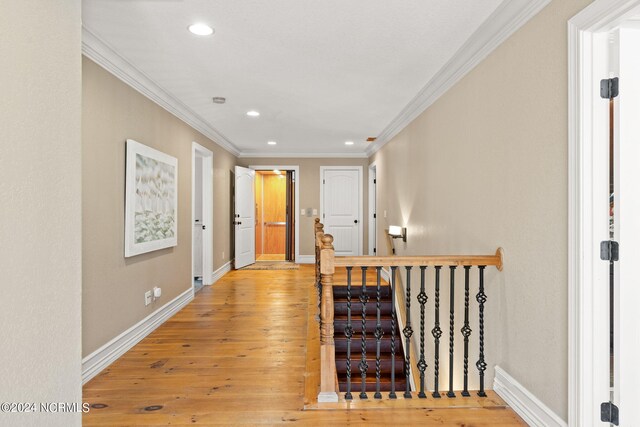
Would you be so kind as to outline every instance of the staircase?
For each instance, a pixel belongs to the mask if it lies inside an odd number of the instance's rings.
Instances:
[[[347,392],[347,339],[344,332],[347,325],[347,286],[334,285],[333,289],[334,303],[335,355],[336,367],[340,392]],[[384,284],[381,288],[381,326],[384,333],[380,341],[380,391],[391,391],[391,342],[392,322],[391,317],[392,305],[389,285]],[[353,336],[351,342],[351,391],[355,395],[361,391],[361,374],[358,366],[361,362],[362,346],[361,336],[362,324],[362,305],[359,300],[362,290],[362,286],[354,285],[351,289],[351,325],[353,329]],[[376,286],[367,286],[367,295],[370,299],[366,305],[366,357],[368,367],[366,379],[366,392],[374,392],[376,388],[376,339],[374,335],[376,327]],[[401,341],[403,338],[396,322],[395,343],[395,392],[404,392],[406,385],[406,376],[404,370],[404,353]]]

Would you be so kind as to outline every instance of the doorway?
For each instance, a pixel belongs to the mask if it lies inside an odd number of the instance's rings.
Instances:
[[[637,329],[637,302],[640,298],[635,269],[636,255],[640,250],[640,175],[637,165],[640,154],[640,123],[637,119],[640,110],[640,1],[597,0],[569,21],[569,339],[569,424],[584,426],[615,425],[640,425],[640,415],[635,407],[640,399],[640,369],[636,361],[640,358],[640,338]]]
[[[212,224],[213,216],[213,152],[194,142],[192,146],[192,263],[191,279],[194,293],[198,292],[205,285],[211,285],[213,270],[212,266],[213,242],[213,228]]]
[[[277,168],[270,170],[257,170],[255,178],[255,231],[256,261],[295,261],[295,245],[296,225],[295,216],[296,206],[294,197],[296,177],[294,170],[282,170]]]

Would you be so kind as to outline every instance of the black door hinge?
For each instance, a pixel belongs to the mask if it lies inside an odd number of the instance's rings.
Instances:
[[[377,184],[377,180],[375,178],[373,181],[374,184]]]
[[[619,243],[615,241],[611,240],[601,241],[600,248],[600,259],[608,261],[619,261]]]
[[[326,184],[325,180],[323,178],[323,184]]]
[[[619,412],[618,407],[611,402],[602,402],[601,405],[601,421],[610,423],[614,425],[619,425]]]
[[[376,249],[374,246],[373,251],[375,253],[376,253]]]
[[[619,77],[614,78],[601,80],[600,85],[600,92],[601,98],[607,99],[611,99],[616,98],[619,94]]]
[[[374,219],[376,219],[376,213],[374,213],[373,216]]]

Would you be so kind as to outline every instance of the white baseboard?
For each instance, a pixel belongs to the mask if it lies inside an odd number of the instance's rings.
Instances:
[[[567,423],[563,420],[535,396],[501,368],[496,365],[493,389],[525,422],[531,426],[539,427],[566,427]]]
[[[296,259],[296,263],[299,264],[314,264],[315,262],[315,255],[299,255]]]
[[[381,279],[385,281],[390,284],[390,277],[391,279],[390,269],[386,268],[382,268],[381,271]]]
[[[82,377],[83,385],[89,381],[130,349],[185,306],[194,298],[193,289],[189,288],[172,300],[100,348],[82,359]]]
[[[318,396],[318,402],[321,403],[334,403],[339,401],[338,394],[334,392],[320,392]]]
[[[224,264],[219,268],[213,272],[212,279],[212,285],[216,282],[221,278],[227,273],[231,271],[231,261],[228,261],[228,262]]]

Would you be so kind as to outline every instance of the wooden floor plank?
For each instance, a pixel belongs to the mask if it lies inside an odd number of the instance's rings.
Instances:
[[[276,425],[290,423],[305,425],[370,425],[415,424],[449,426],[502,426],[525,425],[522,420],[493,393],[486,400],[472,399],[414,399],[400,404],[388,401],[352,402],[348,411],[344,402],[314,410],[302,410],[306,406],[312,408],[317,392],[312,380],[319,365],[313,344],[317,342],[313,280],[313,266],[303,266],[298,270],[262,271],[232,271],[211,287],[205,287],[190,304],[128,352],[84,387],[84,401],[96,406],[83,416],[83,424],[89,426],[204,425]]]

